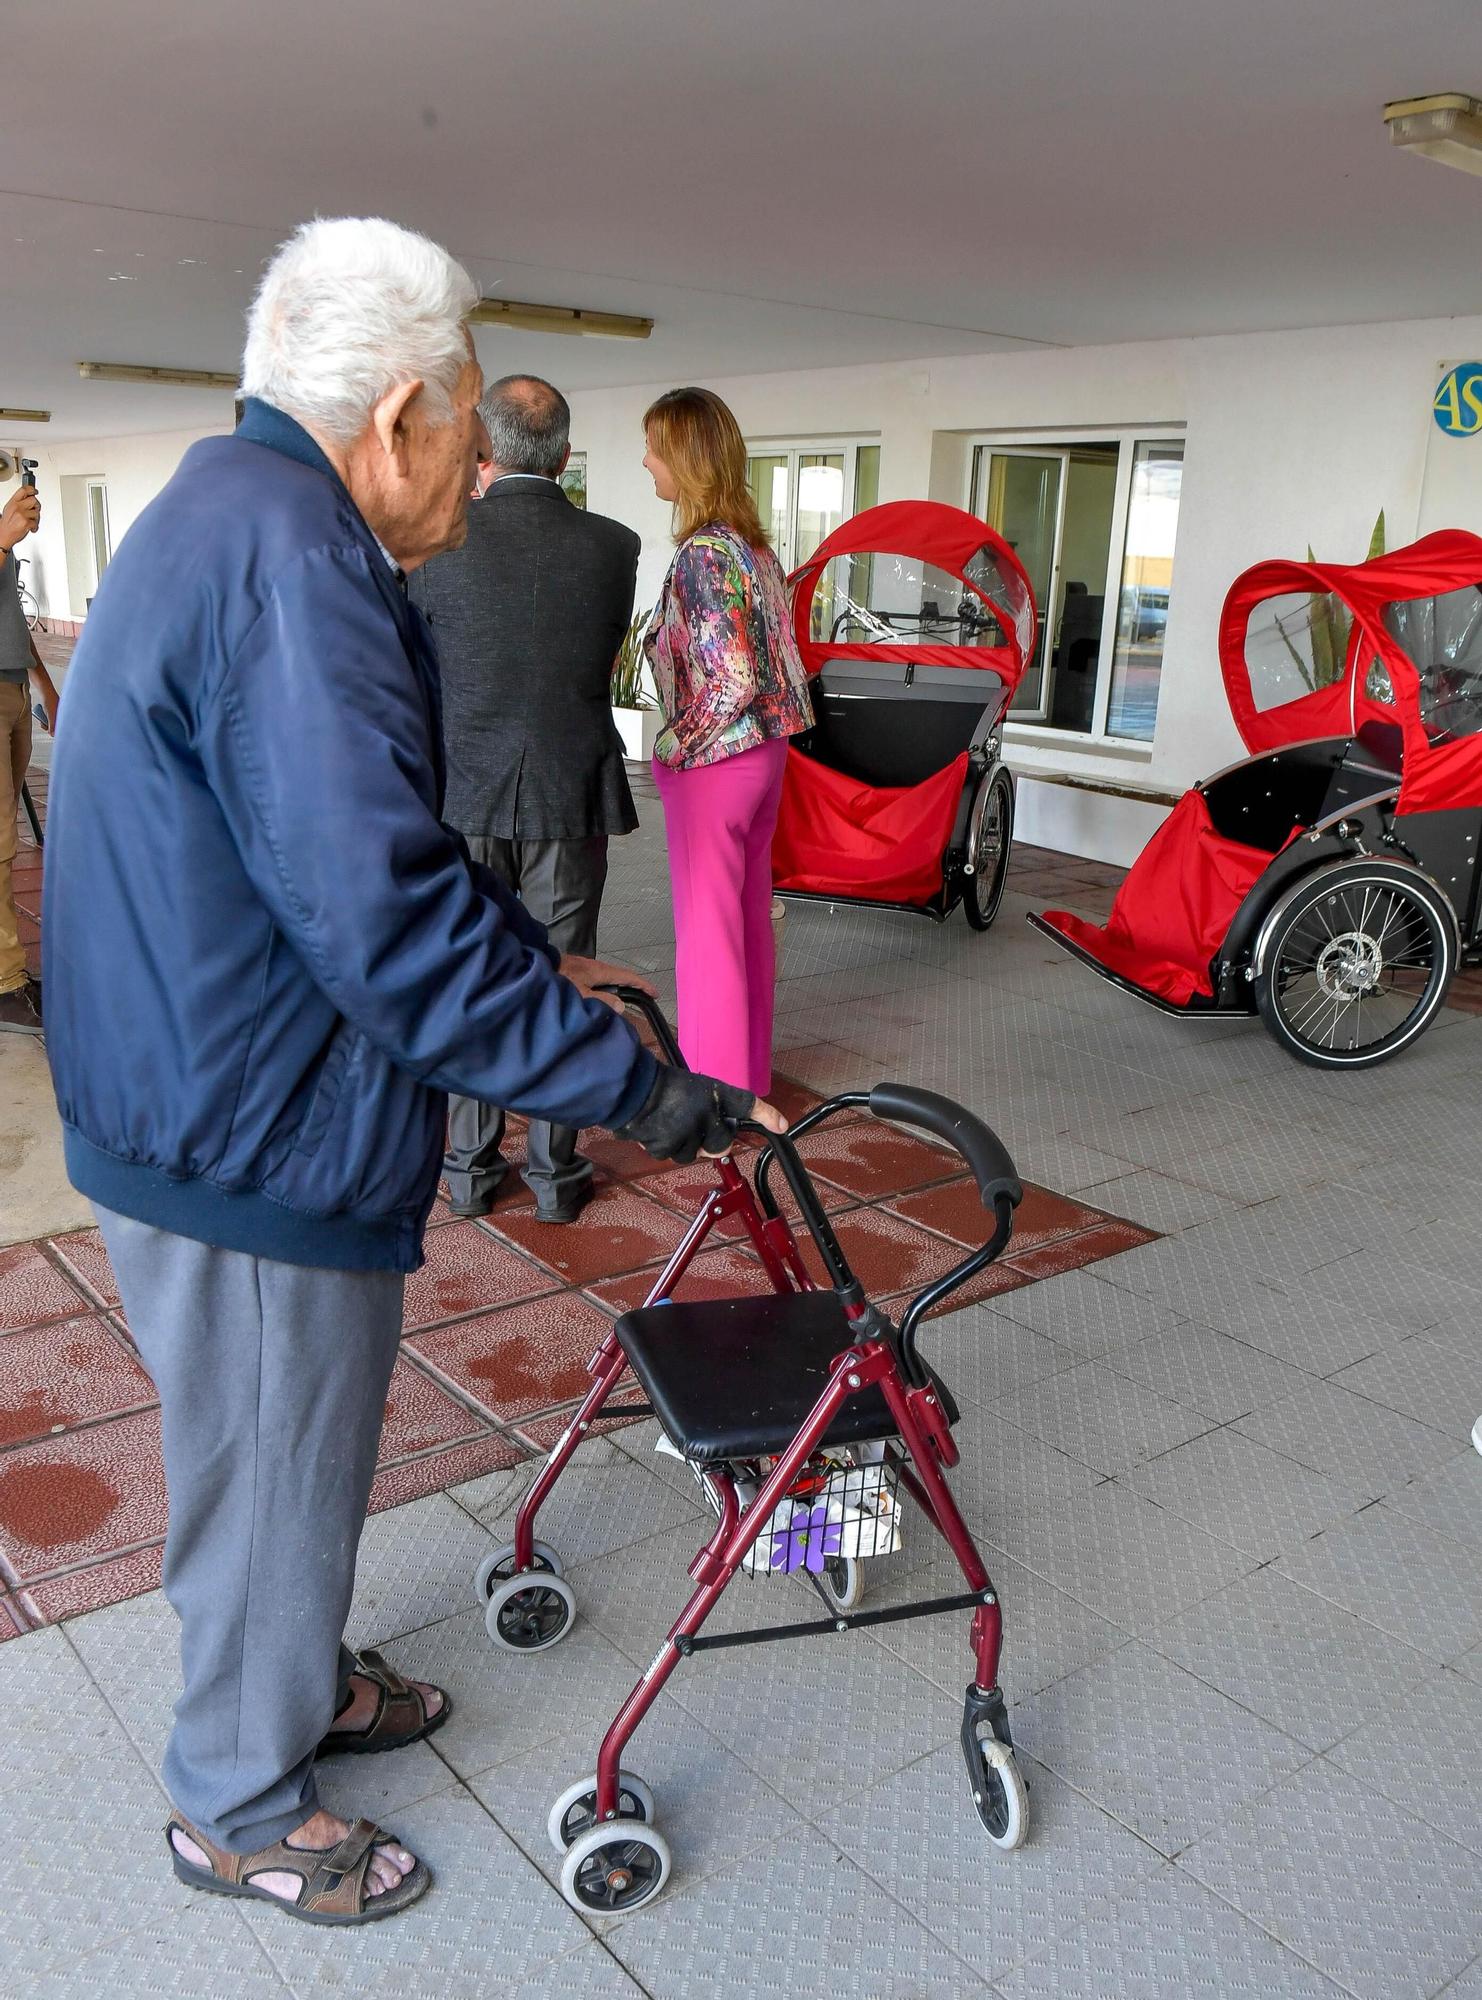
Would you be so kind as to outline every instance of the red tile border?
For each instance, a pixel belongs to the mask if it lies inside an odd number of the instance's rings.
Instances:
[[[416,1335],[410,1344],[413,1351],[465,1396],[498,1419],[507,1421],[553,1407],[583,1394],[590,1385],[585,1364],[609,1331],[610,1318],[577,1292],[568,1290]]]
[[[25,1628],[19,1620],[17,1613],[8,1599],[0,1598],[0,1643],[21,1635]]]
[[[517,1434],[535,1448],[541,1457],[546,1456],[569,1423],[578,1406],[575,1402],[564,1409],[520,1423]],[[644,1420],[641,1416],[624,1416],[620,1414],[622,1401],[642,1401],[642,1388],[635,1383],[608,1402],[602,1416],[592,1425],[590,1435],[596,1436],[627,1427]]]
[[[460,1220],[426,1234],[424,1266],[407,1278],[403,1327],[408,1333],[498,1305],[519,1301],[555,1288],[555,1278],[517,1254],[482,1224]]]
[[[408,1458],[431,1449],[485,1435],[489,1426],[462,1402],[451,1395],[403,1354],[397,1358],[386,1403],[378,1462],[388,1463]]]
[[[875,1121],[825,1128],[818,1133],[805,1135],[799,1150],[812,1177],[836,1184],[863,1201],[877,1201],[962,1175],[960,1156]]]
[[[1156,1233],[1129,1222],[1114,1219],[1017,1256],[1010,1245],[1009,1265],[1032,1281],[1058,1275],[1156,1240]]]
[[[164,1544],[156,1544],[29,1585],[20,1598],[36,1626],[58,1623],[155,1590],[160,1586]]]
[[[12,1446],[33,1441],[96,1419],[155,1406],[154,1385],[101,1313],[15,1331],[0,1337],[0,1453]]]
[[[495,1431],[482,1438],[379,1469],[374,1479],[368,1512],[376,1514],[520,1462],[529,1455],[513,1440]]]
[[[0,1454],[0,1556],[19,1585],[162,1538],[166,1525],[166,1502],[157,1411],[119,1418]]]
[[[934,1189],[893,1199],[885,1205],[890,1211],[941,1234],[966,1247],[979,1247],[993,1234],[994,1218],[984,1210],[974,1181],[964,1178]],[[1008,1250],[1011,1259],[1107,1220],[1103,1211],[1026,1182],[1023,1201],[1015,1212],[1013,1233]]]
[[[74,1318],[92,1308],[94,1302],[50,1261],[39,1242],[23,1242],[0,1249],[0,1335],[31,1326]]]
[[[599,1189],[576,1223],[565,1225],[539,1222],[533,1210],[515,1210],[491,1217],[486,1225],[551,1271],[562,1283],[585,1285],[631,1272],[673,1254],[684,1232],[673,1213],[636,1186],[614,1182]]]
[[[94,1228],[49,1239],[49,1247],[84,1290],[106,1307],[116,1309],[121,1303],[116,1283],[100,1231]]]
[[[879,1207],[860,1207],[833,1218],[834,1231],[848,1263],[869,1297],[880,1300],[918,1291],[962,1261],[962,1248]],[[801,1243],[804,1259],[818,1284],[828,1282],[820,1257],[810,1238]]]
[[[738,1246],[724,1245],[700,1253],[674,1289],[674,1296],[691,1303],[743,1295],[767,1294],[772,1289],[758,1260],[749,1251]],[[633,1274],[592,1284],[587,1288],[592,1296],[619,1315],[643,1304],[664,1266],[657,1264]]]
[[[701,1160],[686,1166],[669,1166],[661,1173],[644,1181],[644,1192],[673,1209],[687,1221],[693,1220],[708,1195],[719,1186],[714,1168]],[[816,1187],[826,1213],[833,1213],[857,1205],[857,1197],[821,1179]],[[772,1174],[771,1185],[784,1213],[795,1222],[798,1212],[779,1169]],[[744,1226],[738,1218],[730,1217],[715,1225],[716,1238],[745,1238]]]

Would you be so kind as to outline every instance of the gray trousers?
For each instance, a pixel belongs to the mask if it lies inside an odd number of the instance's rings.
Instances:
[[[595,955],[599,910],[607,872],[607,836],[579,840],[513,841],[474,837],[467,842],[473,859],[486,865],[508,882],[563,954]],[[501,1150],[505,1124],[505,1111],[478,1100],[454,1096],[449,1102],[448,1147],[443,1167],[453,1203],[471,1207],[492,1198],[509,1170]],[[523,1177],[542,1204],[591,1180],[591,1164],[576,1153],[577,1131],[532,1119],[527,1140],[527,1165]]]
[[[180,1619],[184,1686],[163,1763],[164,1782],[178,1809],[214,1843],[237,1853],[255,1852],[297,1828],[319,1808],[312,1766],[316,1747],[346,1697],[352,1657],[341,1644],[402,1316],[402,1275],[304,1268],[219,1249],[96,1209],[131,1332],[160,1395],[169,1513],[163,1580],[165,1593]]]

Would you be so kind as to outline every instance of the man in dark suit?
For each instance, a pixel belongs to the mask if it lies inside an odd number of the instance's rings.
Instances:
[[[630,832],[637,822],[609,700],[610,670],[632,615],[639,537],[625,526],[572,505],[558,482],[569,456],[569,408],[562,394],[538,377],[510,376],[491,385],[481,406],[493,448],[493,464],[482,468],[464,547],[429,561],[411,580],[410,595],[429,618],[441,663],[447,767],[446,821],[466,836],[473,856],[507,880],[563,953],[593,955],[610,835]],[[451,1099],[446,1176],[456,1214],[484,1215],[509,1167],[501,1152],[505,1115],[479,1101]],[[577,1152],[575,1131],[536,1121],[530,1126],[525,1174],[543,1221],[573,1221],[590,1194],[592,1168]]]

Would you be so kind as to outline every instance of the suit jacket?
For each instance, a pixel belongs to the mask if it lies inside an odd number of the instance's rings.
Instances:
[[[639,537],[620,523],[574,506],[555,481],[518,476],[498,480],[483,499],[471,503],[465,546],[431,560],[409,578],[409,593],[430,621],[441,665],[447,770],[446,819],[467,837],[528,840],[573,839],[632,831],[637,821],[609,699],[611,667],[632,615]]]

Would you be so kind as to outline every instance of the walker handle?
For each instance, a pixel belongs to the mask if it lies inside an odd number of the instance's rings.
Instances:
[[[673,1030],[655,998],[639,988],[614,983],[601,985],[593,990],[614,994],[626,1007],[632,1008],[643,1016],[652,1030],[666,1060],[671,1066],[681,1069],[688,1068]]]
[[[939,1138],[959,1154],[974,1175],[984,1208],[992,1212],[1001,1196],[1017,1207],[1024,1192],[1010,1155],[1000,1138],[985,1122],[946,1097],[930,1091],[902,1084],[880,1083],[867,1094],[870,1114],[892,1122],[914,1126]]]

